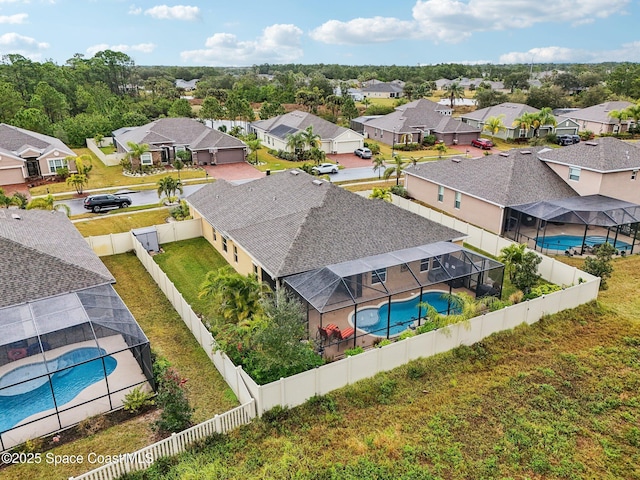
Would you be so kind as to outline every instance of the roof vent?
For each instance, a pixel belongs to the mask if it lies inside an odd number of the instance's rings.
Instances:
[[[505,157],[509,157],[509,153],[507,152],[502,152],[500,153],[499,154],[499,155]]]
[[[530,155],[531,153],[531,151],[527,150],[522,150],[519,152],[523,155]]]
[[[295,170],[290,170],[290,173],[295,176],[299,175],[300,172],[299,171],[294,169]]]
[[[11,217],[15,220],[21,220],[21,216],[19,214],[13,213],[12,212]]]
[[[451,157],[451,161],[455,163],[460,163],[461,161],[461,159],[456,157],[452,158]]]
[[[324,183],[322,180],[320,180],[316,179],[311,182],[314,184],[320,186]]]
[[[586,143],[585,141],[585,145],[593,146],[597,146],[598,144],[597,142],[591,141],[587,141]]]

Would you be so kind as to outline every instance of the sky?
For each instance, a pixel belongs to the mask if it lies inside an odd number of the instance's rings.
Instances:
[[[266,63],[338,64],[353,65],[423,65],[445,63],[559,63],[640,62],[640,0],[418,0],[270,0],[186,0],[179,4],[156,1],[88,0],[0,0],[0,54],[17,53],[39,62],[50,60],[62,65],[77,52],[89,58],[99,51],[107,49],[125,52],[139,65],[220,66],[247,66]]]

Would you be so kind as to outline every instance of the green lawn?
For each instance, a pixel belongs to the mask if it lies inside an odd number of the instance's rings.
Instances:
[[[122,166],[106,166],[87,148],[73,149],[77,155],[89,154],[92,158],[92,163],[93,167],[90,173],[89,183],[84,190],[115,187],[115,188],[128,185],[138,185],[148,183],[155,183],[161,178],[170,174],[177,177],[177,173],[173,171],[156,175],[140,177],[129,177],[122,175]],[[59,193],[72,191],[75,189],[64,182],[59,182],[39,186],[30,189],[31,196]],[[182,170],[180,176],[183,179],[198,178],[205,178],[205,174],[204,170]]]
[[[635,479],[640,478],[640,355],[640,303],[637,292],[640,287],[640,256],[614,260],[615,273],[600,301],[545,318],[536,324],[497,334],[471,347],[461,347],[436,357],[418,360],[387,373],[354,384],[292,410],[271,412],[253,425],[210,440],[201,450],[181,456],[179,464],[163,473],[164,478],[186,478],[190,475],[232,479],[263,478],[294,478],[371,479],[507,479]]]
[[[202,237],[161,245],[165,253],[154,256],[154,259],[180,291],[186,300],[196,312],[205,315],[210,315],[210,302],[198,298],[200,287],[208,272],[228,265],[225,259]]]
[[[75,222],[74,224],[84,237],[93,236],[107,235],[111,233],[118,233],[127,232],[132,229],[155,225],[163,224],[169,215],[169,208],[162,208],[155,210],[145,210],[137,212],[133,211],[130,215],[104,215],[95,219],[95,214],[85,214],[93,218],[90,220]],[[113,212],[123,213],[120,209]]]

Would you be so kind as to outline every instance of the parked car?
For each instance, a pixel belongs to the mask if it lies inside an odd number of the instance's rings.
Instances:
[[[312,172],[317,175],[322,174],[333,174],[337,173],[339,169],[338,165],[331,163],[322,163],[312,168]]]
[[[363,159],[371,159],[372,157],[372,152],[369,148],[363,147],[364,148],[359,148],[354,151],[354,154],[359,157]]]
[[[487,139],[482,138],[478,138],[471,141],[471,145],[478,148],[485,149],[491,149],[494,145],[492,141]]]
[[[130,197],[126,196],[120,196],[109,194],[101,194],[97,195],[91,195],[85,198],[83,205],[85,209],[90,210],[95,213],[105,210],[116,208],[125,208],[131,205],[132,202]]]
[[[557,141],[558,145],[565,146],[575,144],[580,142],[580,138],[579,135],[572,135],[566,134],[564,135],[560,135],[557,137]]]

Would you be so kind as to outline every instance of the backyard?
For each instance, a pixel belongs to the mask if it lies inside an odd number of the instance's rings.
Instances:
[[[169,215],[169,208],[153,208],[155,209],[123,214],[118,210],[113,210],[114,214],[97,217],[94,214],[91,219],[74,221],[74,224],[84,237],[104,235],[127,232],[133,229],[154,225],[163,224]],[[114,213],[119,212],[119,214]]]
[[[639,304],[635,294],[640,285],[640,256],[614,260],[614,275],[599,301],[546,318],[534,325],[496,334],[482,342],[410,364],[312,400],[295,410],[275,409],[249,427],[212,438],[198,449],[152,469],[166,478],[193,476],[236,478],[289,478],[294,470],[297,478],[409,479],[526,478],[640,478],[640,443],[638,387],[640,376],[638,353],[640,342]],[[144,477],[133,473],[128,479]]]

